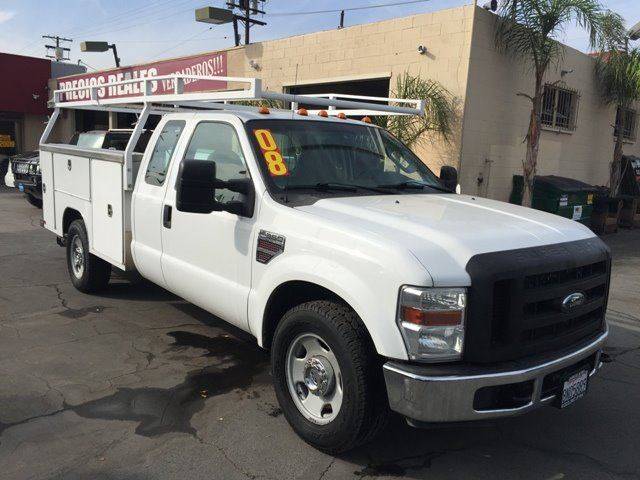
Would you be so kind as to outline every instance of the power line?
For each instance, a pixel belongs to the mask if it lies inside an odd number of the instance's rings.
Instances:
[[[167,7],[154,10],[150,15],[143,12],[137,12],[140,14],[127,15],[127,19],[114,19],[103,22],[99,25],[86,29],[81,30],[80,33],[75,33],[74,36],[91,36],[109,34],[116,32],[150,24],[166,21],[170,21],[175,20],[175,15],[184,12],[191,10],[175,9],[177,4],[181,7],[194,1],[195,0],[188,0],[180,2],[173,0],[171,5]],[[144,21],[131,24],[130,22],[139,20],[144,18]],[[161,7],[166,4],[166,1],[157,5]],[[115,25],[108,24],[115,22]],[[155,15],[162,14],[159,16]]]
[[[413,4],[420,3],[425,3],[431,0],[413,0],[411,1],[406,1],[383,4],[369,5],[356,7],[332,9],[326,10],[309,11],[270,13],[266,13],[270,16],[290,16],[307,15],[331,13],[339,13],[343,11],[352,11],[363,10],[387,7]]]
[[[210,30],[214,27],[209,27],[204,30],[200,31],[184,40],[168,48],[158,52],[152,55],[152,58],[157,58],[161,55],[167,52],[175,49],[184,44],[205,33]]]

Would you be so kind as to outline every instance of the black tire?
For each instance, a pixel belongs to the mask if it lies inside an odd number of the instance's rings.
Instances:
[[[271,353],[272,374],[276,395],[286,418],[296,433],[309,444],[325,453],[336,454],[350,450],[373,439],[385,425],[389,414],[388,401],[382,371],[382,363],[366,330],[358,316],[346,305],[333,301],[312,301],[294,307],[284,315],[275,332]],[[319,425],[307,419],[297,407],[288,386],[287,375],[287,351],[296,338],[304,334],[317,335],[326,343],[336,357],[341,371],[343,396],[341,408],[336,417],[327,424]]]
[[[95,256],[89,252],[89,244],[87,232],[83,220],[76,220],[71,223],[68,231],[66,241],[67,265],[70,278],[75,288],[84,293],[94,293],[104,289],[108,285],[111,272],[111,265],[103,260]],[[81,246],[82,271],[80,272],[74,268],[74,252],[76,238],[80,242]]]
[[[42,209],[42,200],[37,198],[31,194],[30,193],[26,193],[25,195],[28,202],[33,206],[37,208]]]

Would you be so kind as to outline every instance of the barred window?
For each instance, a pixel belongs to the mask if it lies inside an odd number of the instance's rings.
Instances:
[[[544,88],[542,103],[541,121],[543,125],[569,131],[575,130],[576,126],[577,109],[579,96],[577,91],[547,84]]]
[[[635,141],[636,137],[637,116],[637,112],[632,109],[618,107],[616,114],[616,119],[615,123],[614,136],[618,136],[621,128],[622,131],[622,138],[628,140]]]

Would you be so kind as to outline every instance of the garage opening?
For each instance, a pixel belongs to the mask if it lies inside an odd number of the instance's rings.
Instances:
[[[285,87],[285,93],[298,94],[338,93],[343,94],[372,96],[389,97],[389,89],[390,77],[346,81],[308,84]],[[318,107],[314,107],[300,103],[300,107],[312,109]]]

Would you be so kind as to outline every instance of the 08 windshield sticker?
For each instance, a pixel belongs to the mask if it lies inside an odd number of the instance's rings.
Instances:
[[[289,174],[288,169],[286,164],[276,143],[270,130],[266,129],[255,129],[254,133],[259,145],[271,176],[284,176]]]

